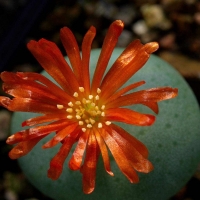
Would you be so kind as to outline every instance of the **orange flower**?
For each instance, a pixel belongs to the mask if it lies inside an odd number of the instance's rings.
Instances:
[[[95,178],[97,162],[99,154],[101,153],[106,171],[113,177],[113,173],[110,167],[108,149],[109,149],[117,164],[124,175],[129,179],[131,183],[137,183],[139,179],[136,171],[146,173],[150,172],[153,168],[151,162],[147,159],[148,155],[148,151],[144,144],[139,141],[113,122],[121,122],[138,126],[149,126],[153,124],[155,120],[155,116],[141,113],[123,107],[135,104],[143,104],[158,114],[158,106],[157,102],[168,99],[174,98],[178,92],[176,88],[165,87],[148,89],[135,92],[126,93],[145,83],[143,80],[120,89],[128,79],[136,73],[146,62],[151,54],[158,49],[158,44],[154,42],[142,45],[139,40],[133,41],[122,53],[112,66],[108,73],[104,76],[107,65],[124,25],[122,21],[118,20],[112,23],[105,38],[100,56],[98,60],[95,72],[91,84],[90,81],[89,65],[91,44],[95,35],[95,28],[91,27],[84,37],[82,45],[82,58],[80,55],[79,49],[73,33],[66,27],[62,28],[60,33],[61,39],[71,64],[71,68],[65,60],[57,46],[53,43],[44,39],[37,41],[31,41],[27,44],[28,48],[44,69],[52,76],[59,86],[55,84],[42,75],[35,73],[17,73],[5,72],[1,73],[1,78],[4,82],[3,87],[4,91],[14,98],[0,97],[1,105],[12,111],[17,111],[42,113],[43,115],[32,118],[23,122],[21,126],[31,126],[31,128],[18,132],[6,139],[8,144],[17,144],[9,153],[10,159],[16,159],[27,154],[40,140],[48,135],[52,132],[56,132],[55,136],[44,145],[43,148],[50,148],[62,142],[62,145],[59,151],[53,158],[50,163],[50,167],[48,171],[48,177],[54,180],[58,179],[62,172],[63,164],[68,155],[73,144],[78,142],[69,163],[70,170],[80,170],[83,175],[83,192],[89,194],[95,189]]]

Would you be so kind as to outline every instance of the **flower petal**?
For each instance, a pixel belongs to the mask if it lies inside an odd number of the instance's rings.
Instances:
[[[9,103],[10,105],[11,99],[9,97],[1,96],[0,97],[0,105],[8,109]]]
[[[157,102],[153,102],[145,101],[146,102],[142,102],[140,103],[148,107],[157,114],[158,114],[159,110],[158,103]]]
[[[70,134],[76,134],[73,132],[77,132],[76,127],[77,129],[78,124],[76,123],[73,123],[69,124],[63,129],[57,132],[55,136],[41,147],[45,148],[49,148],[53,147],[63,140]]]
[[[146,46],[141,44],[139,40],[134,40],[122,53],[105,76],[102,82],[101,86],[102,94],[102,98],[106,98],[105,99],[109,97],[116,91],[131,77],[145,64],[148,59],[150,55],[149,53],[151,48],[150,49],[149,45]],[[151,43],[152,49],[152,50],[156,50],[155,45],[158,49],[158,43]],[[145,51],[145,47],[146,49],[148,46],[148,52]]]
[[[75,75],[80,84],[82,85],[82,78],[81,63],[81,59],[78,45],[73,33],[72,32],[68,27],[65,27],[60,30],[60,38],[65,49],[68,57],[69,59]],[[75,89],[74,91],[76,91]]]
[[[25,102],[30,101],[35,99],[38,103],[39,105],[39,102],[46,104],[53,104],[56,108],[56,104],[59,104],[66,103],[66,101],[70,101],[74,99],[73,98],[65,93],[66,94],[61,96],[63,97],[56,96],[58,95],[54,93],[52,93],[52,89],[54,89],[58,87],[47,88],[46,86],[39,83],[35,81],[24,79],[20,76],[23,73],[19,74],[19,72],[17,75],[13,73],[9,72],[2,72],[1,75],[2,80],[5,82],[3,86],[4,91],[11,95],[16,97],[19,99],[13,101],[23,101],[22,99],[23,97]],[[50,86],[54,85],[52,83]]]
[[[1,73],[1,78],[4,82],[3,87],[4,91],[9,94],[16,97],[33,98],[37,99],[37,98],[43,101],[55,101],[60,102],[71,101],[74,99],[73,98],[63,91],[60,88],[50,81],[47,81],[48,79],[41,75],[36,75],[36,73],[22,73],[24,72],[19,73],[5,72],[7,71]],[[36,81],[39,81],[37,79],[43,80],[42,84]],[[56,93],[52,93],[52,91],[56,91]],[[48,83],[47,86],[43,83]]]
[[[146,83],[144,82],[146,81],[141,81],[134,83],[127,86],[121,89],[115,93],[109,98],[107,99],[105,104],[106,104],[113,101],[123,95],[129,91],[134,89]]]
[[[52,132],[61,130],[62,129],[67,126],[70,122],[66,120],[62,120],[58,121],[51,123],[50,124],[36,127],[32,127],[32,128],[20,131],[14,134],[9,137],[8,138],[6,142],[8,144],[13,144],[24,141],[31,140],[38,137],[46,135]]]
[[[29,129],[29,134],[33,137],[42,135],[48,133],[55,132],[61,130],[70,124],[71,124],[71,121],[70,121],[66,119],[62,119],[64,120],[60,120],[46,125],[41,126],[33,127]]]
[[[56,120],[66,119],[66,115],[67,115],[65,111],[63,112],[65,113],[55,113],[47,114],[45,115],[32,118],[31,118],[27,120],[22,123],[22,126],[32,126],[41,124],[47,122],[58,121]]]
[[[100,87],[100,84],[102,80],[102,78],[106,69],[112,53],[117,43],[119,37],[124,27],[124,23],[120,20],[116,20],[111,24],[105,37],[100,55],[98,61],[94,74],[92,82],[92,92],[96,91],[96,89]]]
[[[144,51],[145,51],[149,54],[150,54],[156,51],[157,49],[158,51],[159,46],[157,42],[148,42],[150,43],[146,43],[143,47]]]
[[[11,145],[14,144],[21,142],[26,141],[37,138],[38,137],[32,138],[31,137],[29,134],[29,129],[25,129],[27,130],[23,130],[16,133],[12,135],[7,138],[6,143]]]
[[[146,147],[143,145],[140,144],[142,143],[138,141],[132,137],[131,141],[126,139],[126,133],[124,137],[124,135],[125,131],[119,127],[113,124],[111,132],[110,130],[109,133],[116,141],[119,145],[134,169],[140,172],[147,173],[153,170],[153,166],[150,161],[149,162],[146,158],[147,157],[145,154],[145,157],[141,154],[143,154]],[[134,141],[134,143],[130,142],[133,141]],[[142,146],[142,149],[139,149],[141,148]],[[140,148],[138,148],[139,146]],[[147,149],[146,150],[147,152]]]
[[[62,172],[63,168],[63,166],[64,162],[68,155],[73,144],[75,143],[78,132],[75,133],[77,134],[70,134],[64,141],[59,151],[53,158],[50,163],[50,167],[48,171],[48,177],[54,180],[58,179]]]
[[[32,140],[25,141],[21,142],[14,147],[9,153],[9,157],[12,159],[17,159],[29,153],[38,142],[44,137],[46,136],[40,136],[40,137],[32,139]]]
[[[174,98],[176,97],[178,93],[178,89],[177,88],[165,87],[161,87],[159,88],[153,88],[139,91],[135,92],[122,96],[115,100],[111,102],[106,105],[107,108],[115,107],[119,107],[131,105],[136,104],[141,104],[147,102],[157,102],[169,99]]]
[[[63,89],[71,94],[78,89],[79,85],[76,78],[73,73],[71,69],[65,60],[57,46],[54,43],[44,39],[42,39],[37,42],[32,40],[27,44],[28,48],[41,65],[47,72],[49,74],[50,74]]]
[[[141,142],[135,138],[135,137],[131,135],[119,126],[115,125],[116,124],[111,124],[110,126],[113,130],[117,132],[117,134],[121,136],[125,140],[132,144],[133,147],[145,158],[149,157],[148,156],[148,150],[146,146]]]
[[[73,100],[73,98],[65,92],[59,87],[47,78],[44,76],[40,74],[31,72],[17,72],[17,76],[18,76],[22,79],[32,81],[36,82],[34,81],[36,81],[41,83],[46,86],[46,87],[52,91],[56,91],[56,96],[61,100],[64,102],[68,102]]]
[[[14,97],[25,98],[35,99],[35,100],[43,102],[49,104],[55,104],[53,105],[61,104],[63,103],[62,99],[60,99],[55,95],[53,95],[53,93],[44,89],[38,87],[34,87],[34,85],[30,84],[23,83],[19,84],[15,83],[14,84],[4,83],[3,86],[3,90],[8,94]]]
[[[108,132],[103,129],[102,128],[101,135],[106,143],[112,154],[118,166],[124,175],[128,178],[131,183],[137,183],[139,180],[138,176],[134,169],[133,169],[131,165],[127,159],[124,153],[119,145],[115,140]]]
[[[124,108],[115,108],[111,109],[107,109],[105,113],[106,119],[106,120],[111,121],[116,121],[125,123],[140,126],[149,126],[153,124],[155,120],[155,116],[148,114],[144,114]]]
[[[15,73],[11,72],[9,72],[5,71],[1,73],[0,76],[3,82],[8,82],[12,83],[16,82],[16,84],[19,80],[19,78]]]
[[[2,98],[1,100],[1,104],[9,110],[12,111],[30,112],[39,113],[49,113],[58,112],[58,110],[56,106],[44,103],[40,101],[33,100],[29,98],[13,98],[12,100],[8,98]]]
[[[89,95],[90,91],[90,75],[89,70],[90,54],[92,42],[96,34],[96,30],[95,27],[91,26],[91,27],[86,34],[83,39],[82,46],[82,71],[84,71],[83,81],[83,85],[85,89],[86,93],[86,95]]]
[[[110,162],[107,148],[103,139],[101,136],[102,135],[98,132],[100,131],[101,133],[101,130],[95,130],[95,136],[99,146],[102,156],[104,164],[105,169],[108,174],[112,176],[114,176],[114,174],[111,170],[110,166]]]
[[[80,135],[77,146],[76,147],[70,160],[69,161],[69,168],[72,170],[79,170],[81,166],[83,158],[83,155],[85,151],[88,139],[89,134],[89,130],[86,130],[86,132],[84,132]]]
[[[87,194],[89,194],[94,190],[95,186],[96,171],[97,161],[97,152],[98,147],[97,142],[95,136],[91,130],[89,137],[86,151],[86,155],[83,166],[81,168],[81,172],[83,175],[82,182],[83,180],[83,192]]]

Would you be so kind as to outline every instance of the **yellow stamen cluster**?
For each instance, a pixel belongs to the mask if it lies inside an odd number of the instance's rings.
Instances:
[[[82,128],[83,133],[84,132],[89,128],[89,129],[95,126],[98,128],[102,128],[103,126],[102,122],[106,125],[110,125],[112,123],[109,121],[105,121],[102,119],[105,115],[105,105],[101,105],[99,102],[101,90],[98,88],[95,95],[91,95],[91,94],[87,96],[86,98],[84,93],[85,89],[83,87],[79,87],[79,92],[76,92],[72,95],[77,99],[73,102],[69,102],[66,110],[67,114],[68,112],[67,119],[78,120],[78,124],[83,127]],[[57,107],[59,109],[64,109],[64,106],[58,104]]]

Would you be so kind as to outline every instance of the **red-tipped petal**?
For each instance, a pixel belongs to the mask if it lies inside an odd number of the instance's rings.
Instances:
[[[148,56],[146,52],[145,51],[141,51],[142,46],[143,46],[140,42],[139,40],[134,40],[133,42],[128,45],[128,46],[117,59],[103,79],[101,86],[102,92],[105,98],[106,98],[110,96],[118,89],[122,86],[124,82],[128,80],[128,78],[126,77],[132,76],[138,69],[142,67],[142,60],[143,60]],[[137,55],[140,51],[141,53],[142,59]],[[109,85],[109,89],[113,88],[111,91],[107,90],[107,89]],[[105,91],[109,91],[109,96],[108,93],[108,92]],[[123,76],[120,75],[123,74]],[[138,61],[140,62],[135,62]]]
[[[153,124],[155,120],[155,116],[148,114],[144,114],[124,108],[115,108],[111,109],[107,109],[105,115],[106,113],[106,120],[111,121],[116,121],[125,123],[140,126],[149,126]]]
[[[83,85],[85,89],[87,95],[89,95],[90,91],[90,75],[89,70],[90,54],[92,42],[96,34],[96,30],[95,27],[92,26],[88,31],[83,39],[82,46],[82,69],[84,72],[83,81]]]
[[[92,91],[96,91],[96,89],[100,87],[100,84],[102,80],[104,73],[106,69],[112,53],[117,43],[119,37],[124,27],[124,23],[120,20],[115,20],[110,26],[104,40],[102,48],[97,65],[95,71],[94,76],[92,82]]]
[[[150,54],[145,51],[145,47],[141,44],[139,40],[135,40],[126,48],[115,62],[111,68],[106,75],[102,82],[101,88],[102,90],[102,98],[104,97],[105,99],[110,96],[122,86],[125,82],[129,80],[129,78],[133,76],[139,69],[143,67],[143,66],[149,58]],[[123,75],[123,76],[120,75],[124,74]]]
[[[131,135],[123,129],[120,127],[114,124],[112,124],[109,126],[119,134],[117,135],[119,135],[125,139],[126,141],[130,142],[135,149],[142,154],[143,157],[146,158],[148,157],[148,150],[146,146],[141,142],[137,139]]]
[[[29,98],[13,98],[12,100],[8,98],[4,98],[3,100],[2,98],[1,104],[9,110],[12,111],[30,112],[39,113],[49,113],[58,112],[56,105],[47,104],[40,101],[33,100]]]
[[[64,120],[61,120],[54,122],[50,124],[36,127],[33,127],[29,129],[23,130],[14,134],[9,137],[8,138],[6,142],[8,144],[13,144],[24,141],[31,140],[38,137],[47,135],[48,134],[52,132],[60,130],[66,127],[69,123],[68,121]]]
[[[142,102],[140,103],[148,107],[157,114],[158,114],[159,110],[158,103],[157,102],[153,102],[145,101],[146,102]]]
[[[101,136],[101,133],[98,132],[98,130],[95,130],[95,135],[100,149],[102,156],[104,164],[105,169],[108,174],[112,176],[114,176],[114,174],[111,170],[109,156],[107,148],[103,139]]]
[[[9,157],[12,159],[17,159],[29,153],[33,148],[44,136],[43,136],[30,140],[21,142],[14,147],[9,153]]]
[[[165,87],[162,87],[158,88],[153,88],[139,91],[122,96],[115,100],[109,103],[108,102],[107,108],[112,107],[119,107],[131,105],[146,102],[157,102],[169,99],[174,98],[176,97],[178,93],[178,89],[177,88]]]
[[[81,173],[83,174],[82,182],[83,180],[83,192],[87,194],[89,194],[94,191],[95,185],[96,172],[97,160],[97,142],[95,137],[93,133],[91,132],[89,136],[86,152],[86,155],[84,163],[81,169]]]
[[[57,134],[50,140],[41,147],[45,148],[51,148],[58,144],[60,142],[64,140],[67,136],[73,132],[74,132],[78,125],[77,123],[73,123],[73,124],[66,125],[68,126],[63,129],[57,132]],[[74,134],[76,134],[75,132]]]
[[[42,135],[48,133],[55,132],[61,130],[67,126],[71,123],[71,121],[64,119],[65,120],[61,120],[48,124],[49,125],[44,125],[30,128],[29,130],[29,134],[33,137]]]
[[[65,91],[71,93],[69,94],[73,94],[73,91],[78,89],[79,86],[77,80],[74,75],[69,66],[65,60],[57,46],[54,43],[44,39],[42,39],[37,42],[32,40],[27,44],[28,48],[41,65],[47,72],[49,74],[54,78]]]
[[[131,165],[127,159],[126,156],[119,145],[115,140],[109,133],[104,130],[102,130],[101,134],[104,139],[114,158],[117,164],[124,175],[128,178],[131,183],[137,183],[139,180],[138,176],[134,169],[133,169]]]
[[[33,139],[29,134],[29,129],[25,130],[23,130],[16,133],[12,135],[7,138],[6,143],[11,145],[14,144],[24,141],[27,141]]]
[[[13,96],[20,97],[29,98],[27,97],[34,98],[32,99],[37,98],[43,101],[51,101],[55,100],[59,102],[73,101],[73,98],[70,96],[60,88],[43,76],[39,74],[29,72],[25,73],[21,72],[22,73],[17,73],[7,72],[5,71],[1,73],[1,77],[4,82],[3,87],[4,91]],[[52,93],[52,91],[56,91],[56,93]],[[40,80],[42,81],[40,84]]]
[[[74,35],[71,30],[67,27],[65,27],[60,30],[60,37],[63,45],[66,51],[67,55],[69,59],[75,75],[81,85],[82,85],[82,81],[81,60],[79,49],[77,42]]]
[[[19,77],[18,76],[17,77],[15,73],[11,72],[10,72],[5,71],[1,73],[1,78],[3,82],[17,83],[19,81]]]
[[[12,100],[10,98],[2,96],[0,96],[0,106],[2,106],[8,109],[9,106]]]
[[[22,123],[22,126],[32,126],[40,124],[47,122],[57,121],[59,120],[66,119],[66,114],[67,116],[66,112],[62,113],[55,113],[47,114],[43,116],[39,116],[37,117],[31,118],[27,120]]]
[[[158,50],[159,46],[160,45],[156,42],[150,42],[146,44],[143,46],[143,48],[148,54],[150,54]]]
[[[59,151],[53,158],[50,163],[50,167],[48,171],[48,177],[54,180],[58,179],[62,172],[63,168],[64,161],[65,161],[71,149],[73,144],[75,143],[77,135],[75,133],[73,136],[73,134],[66,138],[61,147]],[[78,132],[77,133],[78,135]]]
[[[34,83],[30,83],[26,82],[28,83],[13,83],[15,84],[8,83],[4,83],[3,86],[3,90],[8,94],[14,97],[21,98],[28,98],[39,101],[49,104],[54,104],[54,105],[58,104],[62,104],[64,103],[62,99],[60,99],[54,94],[49,89],[49,92],[46,88],[38,87],[34,87]]]
[[[52,91],[56,91],[56,96],[61,100],[64,102],[72,101],[74,99],[70,97],[72,96],[70,96],[66,95],[66,92],[62,90],[62,89],[47,78],[44,76],[40,74],[31,72],[17,72],[17,75],[22,79],[31,81],[35,82],[36,81],[41,83],[46,86],[46,87]]]
[[[144,147],[141,148],[141,143],[135,139],[134,144],[132,142],[134,139],[128,140],[125,138],[128,136],[124,135],[124,131],[120,130],[121,128],[116,127],[118,126],[113,125],[112,128],[115,128],[108,132],[116,141],[119,145],[129,161],[135,170],[140,171],[138,172],[148,173],[153,170],[153,166],[150,161],[149,161],[142,155],[144,151]]]
[[[115,93],[107,100],[106,99],[106,103],[104,104],[106,104],[113,101],[123,95],[129,91],[134,89],[146,83],[144,82],[146,81],[140,81],[135,83],[134,83],[125,87],[121,89]]]
[[[79,170],[81,166],[83,158],[83,154],[84,154],[88,139],[89,134],[89,130],[85,131],[87,132],[84,132],[81,134],[77,145],[69,162],[69,168],[72,170]]]

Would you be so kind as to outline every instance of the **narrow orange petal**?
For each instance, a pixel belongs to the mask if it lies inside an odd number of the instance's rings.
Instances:
[[[140,126],[149,126],[153,124],[155,120],[155,116],[149,114],[145,114],[134,111],[129,109],[123,108],[110,108],[112,109],[107,109],[105,113],[106,120],[111,121],[116,121],[125,123]]]
[[[86,34],[83,39],[82,46],[82,71],[84,71],[83,81],[83,85],[85,89],[87,95],[89,95],[90,91],[90,77],[89,70],[90,54],[92,42],[96,34],[96,30],[95,27],[91,26],[91,27]]]
[[[20,81],[19,80],[19,78],[16,74],[16,73],[4,71],[3,73],[2,71],[1,75],[0,73],[2,81],[5,82],[11,82],[12,83]]]
[[[3,96],[0,96],[0,106],[2,106],[8,109],[9,110],[8,108],[11,102],[11,99],[7,97]]]
[[[75,133],[77,134],[70,134],[70,136],[65,139],[59,151],[53,158],[50,162],[50,167],[48,171],[48,177],[54,180],[58,179],[62,172],[63,168],[64,161],[65,161],[72,147],[76,140],[76,138],[78,134],[78,132]]]
[[[47,88],[37,87],[34,86],[34,83],[30,84],[28,82],[26,83],[13,83],[15,84],[5,83],[3,85],[3,90],[8,94],[14,97],[25,98],[31,98],[31,99],[44,102],[48,104],[55,104],[53,105],[61,104],[63,103],[62,99],[60,99],[55,95],[51,92],[47,90]]]
[[[146,44],[143,46],[143,48],[148,54],[150,54],[158,50],[159,46],[160,45],[156,42],[150,42]]]
[[[100,84],[102,80],[104,73],[106,69],[112,53],[117,43],[119,37],[124,27],[124,23],[120,20],[116,20],[111,24],[105,37],[100,55],[98,61],[94,74],[92,82],[92,92],[96,91],[96,89],[100,87]]]
[[[135,92],[122,96],[115,100],[111,102],[106,105],[108,108],[111,107],[119,107],[131,105],[146,102],[157,102],[169,99],[174,98],[176,97],[178,93],[178,89],[177,88],[165,87],[161,87],[159,88],[153,88],[139,91]]]
[[[85,194],[89,194],[94,191],[95,185],[96,171],[97,161],[97,142],[95,137],[92,131],[89,136],[86,152],[86,156],[84,162],[84,163],[81,169],[81,173],[83,174],[82,182],[83,180],[83,191]]]
[[[47,72],[49,74],[50,74],[63,89],[71,94],[79,87],[79,85],[71,69],[62,55],[58,47],[54,43],[44,39],[42,39],[37,42],[32,40],[27,44],[28,48],[41,65]]]
[[[114,176],[114,174],[111,170],[109,156],[107,148],[103,139],[98,131],[99,130],[95,130],[95,133],[96,139],[98,143],[102,156],[104,164],[105,169],[108,174],[112,176]]]
[[[29,129],[25,129],[27,130],[23,130],[16,133],[12,135],[7,138],[6,143],[11,145],[14,144],[21,142],[26,141],[33,139],[29,134]]]
[[[40,137],[30,140],[21,142],[14,147],[9,153],[9,157],[12,159],[17,159],[29,153],[38,142],[44,137],[46,136],[40,136]]]
[[[109,98],[107,99],[105,104],[106,104],[118,98],[123,95],[129,91],[134,89],[146,83],[144,82],[146,81],[141,81],[134,83],[127,86],[121,89],[115,93]]]
[[[127,159],[124,153],[119,145],[115,140],[109,133],[104,130],[102,130],[101,133],[102,136],[107,145],[111,152],[118,166],[124,175],[128,178],[131,183],[137,183],[139,180],[138,176],[134,169],[133,169],[131,165]]]
[[[60,37],[63,45],[66,51],[67,55],[69,59],[75,75],[77,79],[78,80],[80,85],[82,85],[82,81],[81,60],[79,49],[77,42],[74,35],[71,30],[67,27],[65,27],[60,30]]]
[[[142,102],[140,103],[148,107],[157,114],[158,114],[159,110],[158,103],[156,102],[144,101],[146,102]]]
[[[81,166],[83,158],[83,155],[85,151],[88,139],[89,134],[89,130],[86,130],[86,132],[84,132],[81,134],[76,147],[70,160],[69,161],[69,168],[72,170],[79,170]]]
[[[117,59],[103,79],[102,82],[101,86],[102,92],[105,96],[106,97],[108,97],[108,94],[104,94],[106,93],[106,87],[109,85],[114,85],[112,86],[116,88],[112,89],[115,91],[119,88],[118,83],[117,81],[121,81],[119,80],[119,76],[121,80],[122,77],[121,74],[125,75],[125,77],[127,80],[126,76],[129,74],[130,76],[130,72],[126,70],[131,66],[133,72],[132,76],[133,75],[135,70],[136,72],[138,67],[134,64],[133,66],[133,62],[138,58],[136,58],[143,45],[140,42],[140,40],[134,40],[134,41],[130,43]],[[140,55],[144,57],[146,55],[148,55],[143,51],[141,52],[144,52]],[[114,82],[113,80],[113,75],[115,79],[115,80]],[[110,96],[115,92],[112,92],[109,96]],[[112,82],[111,82],[107,80],[112,80]],[[105,88],[105,92],[104,90]]]
[[[32,126],[40,124],[47,122],[58,121],[56,120],[66,119],[66,115],[67,115],[65,111],[63,112],[65,113],[55,113],[47,114],[43,116],[39,116],[37,117],[31,118],[27,120],[22,123],[22,126]]]
[[[116,125],[115,130],[113,128],[111,132],[110,130],[109,133],[115,140],[119,145],[129,161],[135,170],[140,171],[138,172],[148,173],[153,170],[153,166],[150,161],[147,160],[141,153],[140,149],[138,148],[136,149],[134,145],[137,141],[136,139],[132,144],[131,141],[124,138],[127,136],[123,137],[124,130],[122,133],[119,127],[117,131]],[[136,144],[137,147],[142,145],[140,144]],[[120,132],[120,133],[118,132],[119,130]],[[142,151],[144,150],[142,149],[141,149]],[[132,140],[133,142],[133,139]]]
[[[76,131],[80,132],[77,130],[76,129],[78,125],[77,123],[71,123],[73,124],[68,124],[65,128],[57,132],[55,136],[41,147],[46,148],[51,148],[58,144],[58,143],[62,141],[70,134],[72,134],[72,132],[78,132]]]
[[[56,91],[56,96],[61,100],[64,102],[69,102],[73,100],[71,97],[72,96],[69,96],[59,87],[47,78],[44,76],[40,74],[31,72],[17,72],[17,75],[21,78],[25,80],[34,81],[34,82],[37,81],[41,83],[46,86],[46,87],[52,91]]]
[[[55,132],[61,130],[70,124],[71,124],[71,121],[67,120],[68,119],[65,119],[61,120],[45,125],[34,127],[33,127],[29,129],[29,133],[31,136],[32,137],[38,136],[48,133]]]
[[[135,137],[131,135],[119,126],[115,125],[116,124],[112,124],[110,125],[112,129],[116,131],[118,134],[119,135],[125,139],[126,141],[130,142],[135,149],[142,154],[143,157],[146,158],[148,157],[148,150],[146,146],[141,142],[135,138]]]
[[[9,94],[16,97],[20,97],[36,99],[40,99],[44,101],[51,101],[55,100],[59,102],[63,99],[70,101],[73,99],[72,97],[63,92],[62,98],[59,98],[61,99],[60,101],[58,96],[57,97],[57,92],[56,93],[52,93],[52,89],[57,89],[56,92],[58,89],[58,87],[54,84],[52,83],[50,84],[51,88],[49,88],[44,85],[40,83],[35,80],[28,80],[27,78],[23,78],[22,75],[24,73],[22,73],[2,72],[1,75],[2,80],[4,81],[3,88],[4,91]]]
[[[145,51],[145,47],[141,44],[139,40],[136,40],[129,44],[129,45],[122,53],[119,57],[115,62],[104,78],[102,82],[101,88],[102,92],[102,98],[107,98],[113,94],[116,91],[138,71],[145,64],[148,59],[150,55],[150,54]],[[152,46],[156,46],[153,42]],[[120,75],[124,74],[123,75],[123,76]]]
[[[36,127],[32,127],[32,128],[20,131],[14,134],[9,137],[8,138],[6,142],[8,144],[13,144],[24,141],[31,140],[38,137],[46,135],[52,132],[57,131],[64,128],[69,124],[69,122],[65,120],[62,120],[58,121],[51,123],[50,124]]]
[[[8,98],[5,98],[1,100],[1,104],[9,110],[12,111],[30,112],[39,113],[49,113],[58,112],[56,105],[47,104],[40,101],[33,100],[29,98],[13,98],[12,100]]]

